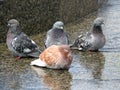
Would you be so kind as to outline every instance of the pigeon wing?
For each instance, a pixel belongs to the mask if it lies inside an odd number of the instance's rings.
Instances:
[[[89,32],[87,32],[84,36],[80,38],[80,42],[81,44],[80,45],[83,51],[85,51],[89,49],[92,45],[91,41],[92,39],[92,34]]]
[[[79,51],[80,50],[85,51],[91,46],[91,43],[89,42],[91,38],[91,33],[88,33],[88,32],[84,34],[82,33],[77,37],[71,47],[77,47]]]
[[[22,33],[21,34],[13,39],[12,45],[15,50],[20,53],[27,53],[25,54],[33,52],[37,47],[37,46],[34,41],[29,38],[26,34]]]
[[[50,45],[50,39],[52,31],[52,29],[48,30],[48,31],[44,40],[44,44],[45,48],[49,47]]]

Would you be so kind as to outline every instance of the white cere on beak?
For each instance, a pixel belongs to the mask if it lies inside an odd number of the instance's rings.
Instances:
[[[60,29],[63,29],[63,26],[61,26]]]
[[[8,23],[8,25],[6,26],[8,26],[12,25]]]

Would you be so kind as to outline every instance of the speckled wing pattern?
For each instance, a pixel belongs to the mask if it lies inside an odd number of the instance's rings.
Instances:
[[[35,50],[36,47],[37,49],[37,46],[34,41],[29,38],[26,34],[22,33],[21,34],[13,39],[12,44],[13,47],[17,52],[22,53],[26,53],[24,54],[30,53]]]
[[[85,51],[86,50],[93,45],[90,43],[90,41],[92,37],[91,38],[91,33],[86,32],[88,33],[84,34],[82,34],[78,36],[78,38],[74,41],[74,45],[77,45],[78,49],[81,50]]]

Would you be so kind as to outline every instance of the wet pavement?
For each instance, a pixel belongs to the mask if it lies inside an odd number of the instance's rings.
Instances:
[[[120,90],[120,30],[119,32],[120,28],[119,26],[120,22],[119,14],[120,16],[120,0],[108,0],[108,4],[104,6],[99,9],[97,13],[91,14],[90,16],[86,17],[80,22],[79,22],[72,24],[66,25],[66,30],[70,37],[71,42],[75,39],[77,35],[78,35],[82,32],[88,31],[90,28],[94,19],[98,16],[102,16],[103,17],[105,21],[105,25],[103,27],[103,31],[106,37],[107,41],[105,47],[100,50],[100,52],[87,52],[73,51],[73,62],[69,70],[54,70],[43,68],[34,67],[29,65],[32,60],[34,60],[34,58],[24,58],[18,61],[15,60],[7,49],[5,44],[4,43],[0,45],[0,90]],[[38,43],[44,38],[45,32],[44,34],[36,36],[32,36],[31,38],[32,38],[40,45],[42,50],[43,48],[43,43]]]

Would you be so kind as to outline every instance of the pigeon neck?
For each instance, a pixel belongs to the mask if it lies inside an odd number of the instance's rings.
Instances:
[[[103,33],[102,30],[101,26],[93,26],[93,33]]]
[[[18,29],[20,29],[19,26],[15,26],[17,27],[10,27],[9,30],[10,32],[16,34],[20,34],[22,32]]]
[[[59,34],[63,33],[63,30],[61,29],[53,29],[54,33]]]
[[[63,33],[63,30],[61,29],[53,29],[53,36],[57,38],[58,37],[62,37]]]

